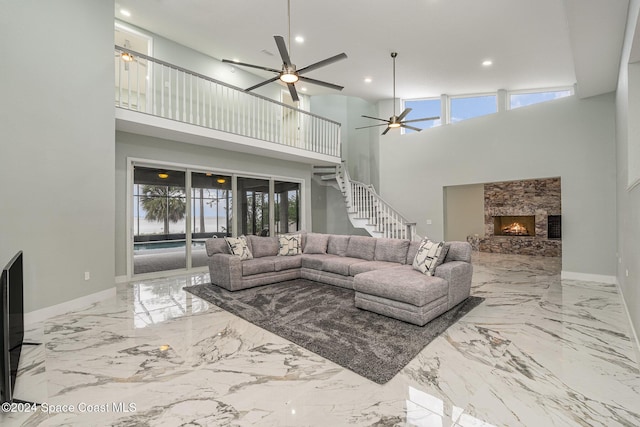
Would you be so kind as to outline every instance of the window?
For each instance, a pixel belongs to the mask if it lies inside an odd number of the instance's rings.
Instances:
[[[251,235],[270,236],[304,230],[304,180],[293,178],[266,176],[238,176],[237,172],[217,170],[203,170],[201,166],[171,165],[167,164],[157,165],[147,162],[132,160],[130,164],[127,230],[127,274],[132,276],[180,269],[203,268],[209,263],[204,242],[210,238],[222,238],[234,235]]]
[[[412,110],[405,118],[404,120],[411,120],[429,117],[440,117],[441,113],[441,102],[440,98],[433,98],[427,99],[404,100],[404,108],[411,108]],[[424,129],[430,128],[441,125],[441,119],[435,119],[437,120],[421,121],[415,122],[408,124],[417,128]],[[403,127],[403,132],[407,134],[412,133],[417,131]]]
[[[185,186],[185,171],[142,167],[136,166],[134,170],[133,206],[134,254],[133,258],[134,274],[148,273],[158,271],[186,268],[186,238],[185,233],[187,208]]]
[[[191,231],[192,235],[191,244],[191,251],[192,267],[198,267],[207,265],[207,259],[204,242],[207,238],[231,236],[232,203],[231,176],[212,173],[206,173],[192,172],[191,191]]]
[[[237,177],[237,186],[240,215],[240,230],[237,234],[266,236],[270,236],[269,223],[269,191],[270,181],[265,179]]]
[[[513,109],[526,106],[549,101],[573,95],[573,88],[568,88],[566,89],[547,91],[533,91],[513,92],[509,94],[509,109]]]
[[[464,120],[497,112],[497,95],[482,95],[480,96],[452,97],[450,101],[450,122],[453,123]]]
[[[274,203],[275,225],[275,231],[276,235],[299,231],[300,229],[300,184],[291,182],[275,181],[274,186]]]

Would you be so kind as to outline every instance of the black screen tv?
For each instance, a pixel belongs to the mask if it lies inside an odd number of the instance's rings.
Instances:
[[[0,403],[10,402],[14,401],[13,392],[15,385],[21,351],[23,343],[24,333],[23,283],[23,263],[22,250],[11,259],[2,272],[0,284],[1,291],[0,324],[0,367]]]

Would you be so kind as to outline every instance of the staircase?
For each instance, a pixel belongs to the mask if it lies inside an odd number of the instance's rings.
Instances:
[[[380,197],[372,186],[351,179],[344,162],[339,166],[331,167],[321,166],[323,167],[314,166],[314,174],[319,176],[319,180],[333,185],[343,193],[349,219],[354,227],[364,229],[373,237],[419,240],[420,238],[416,233],[416,222],[410,222]]]

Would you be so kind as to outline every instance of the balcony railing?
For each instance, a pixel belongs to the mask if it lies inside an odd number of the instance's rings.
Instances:
[[[230,133],[336,157],[341,157],[340,124],[336,122],[241,89],[200,74],[116,45],[115,50],[115,103],[117,107]]]

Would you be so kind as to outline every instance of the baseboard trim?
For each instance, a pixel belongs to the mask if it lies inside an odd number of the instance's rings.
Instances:
[[[125,275],[121,276],[116,276],[115,279],[115,283],[118,284],[126,283],[130,281],[130,279]]]
[[[628,309],[627,301],[626,301],[620,285],[619,281],[616,281],[616,285],[620,296],[621,297],[630,328],[631,334],[631,339],[635,341],[633,346],[635,350],[636,354],[636,361],[640,369],[640,341],[636,330],[632,321],[630,313]]]
[[[565,271],[561,271],[561,279],[575,280],[604,283],[607,284],[617,284],[617,280],[616,276],[603,275],[582,273]]]
[[[31,325],[35,323],[42,322],[52,317],[87,307],[97,302],[116,297],[116,288],[113,287],[108,289],[59,304],[30,312],[24,314],[24,321],[25,325]]]

